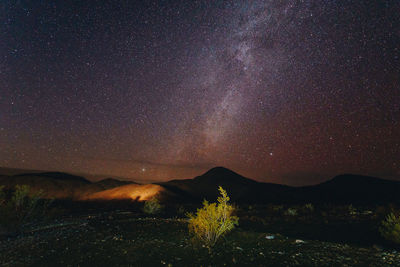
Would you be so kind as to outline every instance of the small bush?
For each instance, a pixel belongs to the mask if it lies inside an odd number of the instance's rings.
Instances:
[[[297,216],[297,210],[294,208],[289,208],[285,211],[285,215],[290,216]]]
[[[278,213],[282,212],[283,208],[284,210],[284,206],[282,205],[272,205],[272,208],[273,212],[277,213],[280,212]]]
[[[356,215],[357,214],[357,210],[351,203],[348,207],[348,211],[350,215]]]
[[[234,208],[232,205],[228,204],[229,198],[225,190],[221,187],[219,187],[219,191],[221,195],[218,199],[218,203],[210,203],[204,199],[203,207],[197,210],[196,214],[188,213],[189,221],[189,231],[198,239],[203,242],[206,246],[211,247],[215,245],[219,238],[227,233],[233,229],[238,223],[238,217],[232,215]]]
[[[176,212],[178,215],[183,216],[186,212],[185,207],[183,205],[179,205]]]
[[[154,197],[151,199],[146,201],[143,208],[143,212],[147,214],[151,214],[152,215],[160,213],[163,207],[159,202],[157,198],[155,197]]]
[[[50,202],[46,201],[39,202],[42,195],[42,192],[31,192],[30,187],[26,185],[17,185],[14,192],[10,198],[6,200],[3,188],[1,188],[0,193],[0,226],[6,230],[6,232],[13,233],[21,231],[23,227],[33,221],[38,219],[42,219],[48,206]]]
[[[389,213],[391,214],[387,215],[386,219],[382,221],[382,224],[379,230],[381,234],[385,239],[395,243],[400,244],[400,215],[397,216],[393,213]]]
[[[312,213],[314,210],[314,205],[310,203],[308,203],[304,205],[304,209],[309,212]]]

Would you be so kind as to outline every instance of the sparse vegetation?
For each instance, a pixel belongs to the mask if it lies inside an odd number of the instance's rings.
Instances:
[[[304,209],[309,212],[312,213],[314,210],[314,205],[310,203],[308,203],[304,205]]]
[[[385,239],[400,245],[400,216],[398,215],[396,216],[392,211],[382,222],[382,224],[379,230],[381,234]]]
[[[351,204],[348,206],[348,211],[350,215],[356,215],[357,211],[355,207]]]
[[[40,230],[20,236],[0,240],[0,266],[166,266],[170,265],[175,266],[399,266],[400,254],[395,248],[378,242],[382,241],[376,231],[376,223],[366,220],[362,224],[345,212],[338,228],[337,221],[326,226],[318,222],[319,213],[313,213],[311,223],[303,220],[301,216],[296,217],[296,221],[289,222],[280,215],[276,216],[266,210],[266,206],[255,206],[254,210],[261,216],[268,219],[274,217],[275,222],[270,222],[266,225],[250,222],[241,216],[240,228],[225,236],[226,242],[217,242],[211,251],[205,247],[191,245],[190,236],[187,231],[187,220],[172,218],[144,218],[137,211],[120,210],[118,205],[109,212],[98,211],[87,216],[69,216],[44,226]],[[184,206],[188,211],[193,206]],[[331,235],[332,227],[335,232]],[[371,244],[377,244],[376,248]]]
[[[144,213],[152,215],[160,213],[162,211],[163,207],[159,202],[159,200],[155,197],[154,197],[149,200],[146,201],[143,207],[143,211]]]
[[[219,238],[234,229],[235,225],[238,225],[238,217],[232,215],[234,207],[228,203],[230,199],[229,198],[226,191],[220,186],[218,189],[221,195],[218,199],[218,203],[210,203],[204,199],[203,207],[197,210],[196,214],[188,213],[189,221],[189,231],[194,234],[195,237],[204,243],[207,247],[211,247],[215,245]]]
[[[281,212],[284,208],[284,206],[282,205],[272,205],[272,210],[275,212]]]
[[[177,209],[177,213],[179,216],[183,216],[186,212],[185,207],[183,205],[179,205],[179,207]]]
[[[294,208],[289,208],[285,211],[285,215],[290,216],[297,216],[297,214],[298,214],[296,209]]]
[[[13,233],[21,231],[24,226],[35,220],[43,218],[49,204],[48,201],[39,202],[42,195],[42,192],[32,192],[29,186],[25,185],[17,185],[14,192],[8,200],[6,197],[3,188],[0,188],[0,225],[6,232]]]

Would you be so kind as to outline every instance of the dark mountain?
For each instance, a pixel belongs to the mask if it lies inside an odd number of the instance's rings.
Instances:
[[[81,198],[83,200],[119,200],[128,199],[142,201],[148,200],[155,197],[162,201],[168,201],[180,199],[180,196],[176,196],[173,192],[171,192],[167,189],[159,185],[153,184],[140,184],[132,183],[117,187],[87,195]]]
[[[338,176],[326,182],[317,185],[301,187],[294,187],[276,184],[258,182],[240,175],[228,169],[221,167],[215,167],[202,175],[192,179],[178,180],[174,180],[158,184],[184,197],[188,200],[196,200],[205,199],[214,201],[218,195],[218,186],[222,186],[226,190],[233,201],[247,203],[290,203],[306,202],[359,203],[367,203],[400,202],[400,182],[365,176],[347,174]]]
[[[40,170],[30,170],[24,169],[10,168],[0,167],[0,175],[3,176],[11,176],[26,173],[41,173],[46,171]]]
[[[216,167],[199,176],[192,179],[178,180],[174,180],[158,184],[168,189],[178,195],[184,196],[189,199],[197,200],[205,199],[214,201],[219,196],[218,186],[222,186],[228,192],[230,197],[233,201],[244,202],[261,202],[270,201],[278,197],[284,196],[290,193],[291,187],[287,186],[269,183],[261,183],[251,179],[242,176],[228,169],[221,167]]]
[[[44,172],[40,173],[26,173],[9,176],[10,175],[4,175],[0,176],[0,185],[4,185],[7,189],[11,189],[18,185],[28,185],[32,190],[37,191],[42,190],[45,196],[45,197],[54,198],[62,198],[79,199],[85,196],[101,191],[128,184],[130,182],[121,181],[110,178],[94,183],[91,182],[84,177],[60,172]]]
[[[14,175],[15,176],[0,175],[0,185],[4,185],[8,188],[12,188],[17,184],[26,184],[35,190],[43,190],[47,197],[60,198],[89,199],[104,197],[108,199],[115,196],[119,198],[133,196],[143,199],[156,194],[166,195],[170,201],[198,202],[204,199],[215,201],[219,194],[217,186],[222,186],[228,193],[232,201],[239,203],[293,203],[310,202],[319,203],[323,202],[338,203],[361,203],[370,204],[394,202],[400,203],[400,182],[365,176],[348,174],[340,175],[328,181],[312,186],[294,187],[270,183],[263,183],[252,180],[223,167],[216,167],[193,179],[173,180],[149,186],[140,186],[133,182],[121,181],[111,178],[106,179],[93,183],[83,177],[59,172],[30,173]]]
[[[44,172],[42,173],[26,173],[22,174],[14,175],[14,177],[38,176],[43,177],[48,177],[56,180],[71,181],[82,182],[80,183],[90,184],[91,182],[87,180],[87,179],[83,177],[70,174],[61,172]]]
[[[15,187],[17,185],[26,185],[30,186],[32,190],[37,191],[42,190],[45,196],[45,197],[56,198],[74,198],[78,195],[81,194],[83,189],[91,184],[91,182],[83,178],[84,177],[75,176],[63,173],[27,173],[11,176],[4,176],[0,177],[0,185],[4,185],[5,187],[10,189]]]
[[[195,177],[194,180],[197,180],[205,182],[205,181],[210,182],[225,182],[242,183],[246,184],[251,183],[253,184],[257,182],[248,178],[246,178],[238,174],[233,171],[223,167],[216,167],[211,169],[202,175],[200,176]]]
[[[112,178],[105,178],[107,179],[103,179],[94,183],[95,184],[104,188],[104,190],[112,188],[129,184],[137,184],[136,182],[130,181],[123,181]]]
[[[386,180],[374,177],[349,174],[344,174],[335,177],[330,180],[317,185],[304,187],[298,189],[299,195],[303,198],[316,201],[333,202],[372,203],[395,202],[400,202],[400,182],[396,181]]]

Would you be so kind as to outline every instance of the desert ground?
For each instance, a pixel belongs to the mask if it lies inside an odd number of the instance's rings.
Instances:
[[[18,235],[10,236],[3,236],[0,242],[0,262],[2,266],[184,266],[197,266],[400,266],[400,257],[399,248],[381,238],[378,231],[380,220],[386,209],[381,206],[360,207],[344,205],[340,206],[326,205],[317,206],[291,205],[251,205],[237,206],[237,214],[239,218],[239,226],[223,238],[210,250],[189,235],[185,212],[196,210],[196,205],[184,205],[166,206],[160,214],[152,217],[141,212],[142,204],[137,202],[127,202],[110,205],[102,203],[55,203],[57,211],[53,218],[33,224]]]

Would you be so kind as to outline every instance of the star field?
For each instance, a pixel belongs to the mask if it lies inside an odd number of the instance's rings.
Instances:
[[[153,181],[193,177],[214,166],[223,166],[260,181],[300,185],[320,182],[340,173],[364,174],[400,180],[400,5],[398,1],[262,1],[233,1],[66,1],[2,1],[0,9],[0,166],[27,169],[52,170],[123,177],[141,181]]]

